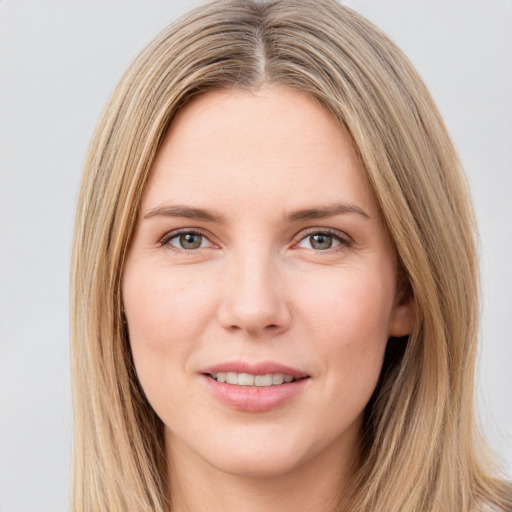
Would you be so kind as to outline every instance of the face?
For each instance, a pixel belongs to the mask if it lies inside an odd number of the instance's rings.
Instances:
[[[173,122],[157,155],[143,196],[137,228],[127,256],[122,286],[124,306],[136,371],[149,402],[165,425],[168,455],[233,474],[274,475],[297,470],[315,462],[334,465],[352,455],[359,436],[363,411],[376,386],[388,337],[408,334],[412,327],[412,307],[398,290],[394,256],[374,197],[346,134],[326,110],[305,94],[283,88],[265,88],[254,92],[224,91],[205,94],[186,106]]]

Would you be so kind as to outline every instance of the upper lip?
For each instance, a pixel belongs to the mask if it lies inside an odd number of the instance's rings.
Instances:
[[[290,375],[296,379],[304,378],[309,376],[308,374],[296,368],[279,363],[270,361],[255,362],[241,361],[229,361],[210,366],[202,370],[201,373],[206,374],[213,374],[221,372],[225,372],[246,373],[254,375],[261,375],[281,373],[281,374]]]

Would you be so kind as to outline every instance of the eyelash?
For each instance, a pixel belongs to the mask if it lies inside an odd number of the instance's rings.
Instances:
[[[209,241],[208,236],[202,232],[198,230],[190,229],[181,229],[183,230],[173,231],[166,234],[159,242],[159,246],[167,246],[173,250],[179,251],[183,251],[188,253],[192,253],[196,252],[200,249],[202,249],[202,247],[195,249],[188,249],[181,247],[182,248],[173,246],[170,242],[174,239],[178,239],[181,235],[194,235],[199,236]]]
[[[324,249],[305,248],[313,251],[316,253],[327,253],[338,252],[350,247],[352,244],[352,240],[347,235],[341,234],[337,231],[328,229],[310,229],[309,231],[301,233],[294,245],[296,246],[310,237],[317,235],[322,235],[330,237],[335,241],[338,242],[338,245]],[[212,244],[207,235],[199,230],[189,229],[184,229],[167,233],[159,242],[159,246],[167,246],[173,250],[186,252],[187,253],[194,253],[205,248],[200,246],[200,247],[192,249],[187,249],[183,247],[179,247],[173,246],[170,242],[173,240],[178,238],[183,235],[195,235],[207,240]]]
[[[348,235],[343,234],[336,230],[326,229],[310,229],[309,231],[301,233],[299,240],[294,244],[296,245],[315,235],[327,235],[328,237],[332,237],[333,240],[339,243],[337,246],[327,248],[323,250],[311,248],[308,250],[312,250],[316,253],[327,253],[338,252],[350,247],[351,247],[352,241]]]

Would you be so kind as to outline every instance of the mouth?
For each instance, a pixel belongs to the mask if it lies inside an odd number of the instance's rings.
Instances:
[[[309,387],[307,384],[311,376],[295,368],[271,362],[251,363],[238,361],[238,362],[223,363],[203,370],[202,377],[207,389],[219,401],[229,408],[244,412],[263,412],[277,409],[296,400]]]
[[[308,377],[296,378],[292,375],[281,373],[256,374],[231,372],[216,372],[207,374],[210,378],[218,382],[232,385],[245,386],[264,387],[277,386],[294,382]]]

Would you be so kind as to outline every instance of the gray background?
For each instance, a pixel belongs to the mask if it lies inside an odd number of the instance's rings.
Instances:
[[[68,365],[68,272],[75,198],[86,147],[103,104],[126,66],[144,45],[171,20],[197,2],[140,0],[69,1],[0,0],[0,512],[53,512],[65,510],[68,504],[71,427],[70,381]],[[479,394],[484,426],[508,470],[512,471],[512,269],[512,143],[512,2],[508,0],[357,0],[345,2],[379,25],[405,50],[428,84],[443,114],[468,173],[480,223],[483,284],[482,346],[479,368]]]

